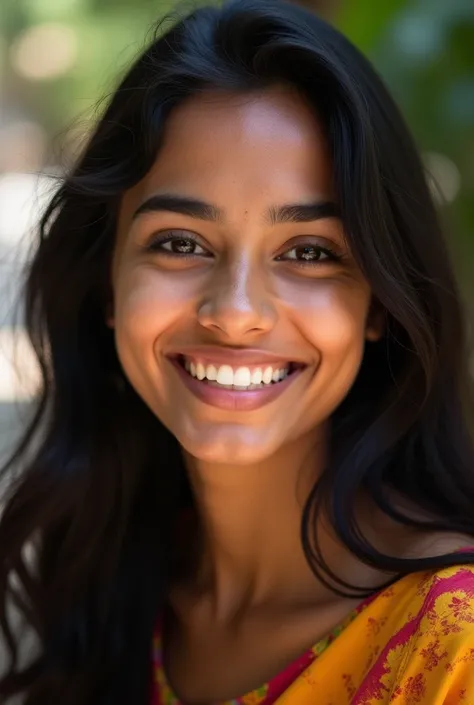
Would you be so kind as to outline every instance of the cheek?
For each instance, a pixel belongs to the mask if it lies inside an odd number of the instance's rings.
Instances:
[[[142,267],[118,273],[114,293],[114,315],[115,343],[118,357],[124,372],[139,395],[146,400],[150,391],[150,383],[164,394],[159,372],[160,367],[157,363],[157,340],[161,344],[168,331],[176,328],[186,315],[186,308],[189,304],[191,294],[186,286],[181,285],[151,268]]]
[[[140,268],[120,278],[116,287],[115,310],[115,324],[118,335],[124,335],[136,343],[152,341],[175,322],[182,314],[185,307],[189,305],[190,293],[183,282],[178,283],[175,278],[159,274],[153,269]]]
[[[301,306],[294,310],[297,317],[297,325],[301,333],[317,352],[319,365],[314,381],[313,394],[318,401],[314,407],[320,417],[328,418],[345,398],[354,383],[364,356],[365,340],[365,324],[369,303],[369,292],[359,285],[328,281],[320,281],[305,298]]]
[[[335,355],[342,354],[350,348],[355,351],[364,340],[365,324],[369,303],[369,294],[360,286],[349,286],[328,280],[319,282],[298,301],[298,305],[294,307],[300,329],[304,332],[305,337],[324,355]]]

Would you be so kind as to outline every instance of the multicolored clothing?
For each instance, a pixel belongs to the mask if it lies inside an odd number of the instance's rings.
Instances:
[[[268,683],[223,705],[374,705],[416,705],[420,703],[434,705],[474,705],[474,566],[462,565],[435,572],[416,573],[402,578],[389,588],[366,600],[332,631]],[[158,627],[154,640],[155,705],[180,705],[168,682],[163,668],[160,631]]]

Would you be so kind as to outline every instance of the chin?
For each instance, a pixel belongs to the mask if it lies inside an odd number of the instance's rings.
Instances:
[[[251,465],[262,461],[274,454],[281,444],[281,440],[275,447],[269,442],[265,443],[261,433],[256,434],[248,429],[237,428],[215,430],[206,433],[201,430],[196,435],[182,434],[176,434],[176,438],[183,449],[197,460],[218,465]]]

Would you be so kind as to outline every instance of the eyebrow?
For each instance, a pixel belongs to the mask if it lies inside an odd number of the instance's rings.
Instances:
[[[171,194],[156,194],[147,199],[137,208],[132,217],[132,222],[144,213],[157,212],[174,212],[194,218],[215,223],[222,223],[225,219],[225,212],[216,206],[197,199]],[[312,203],[290,204],[278,206],[273,206],[266,212],[265,221],[272,225],[284,223],[291,223],[310,222],[327,218],[341,218],[340,210],[337,204],[331,201],[317,201]]]

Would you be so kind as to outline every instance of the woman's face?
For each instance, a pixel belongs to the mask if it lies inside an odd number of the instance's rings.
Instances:
[[[189,454],[207,462],[247,464],[264,460],[283,446],[315,435],[350,390],[361,364],[366,339],[377,339],[381,332],[370,314],[371,292],[346,245],[332,185],[331,162],[321,126],[305,101],[289,88],[280,87],[261,94],[243,96],[207,94],[177,107],[167,124],[163,146],[152,169],[142,181],[124,195],[121,205],[112,273],[114,300],[108,324],[114,327],[118,354],[124,371],[136,391]],[[148,198],[174,196],[173,202],[158,199],[135,214]],[[203,202],[206,206],[188,205],[180,199]],[[192,372],[200,378],[205,372],[214,382],[190,377]],[[259,386],[252,391],[244,390],[251,381]],[[290,373],[284,380],[267,382]]]

